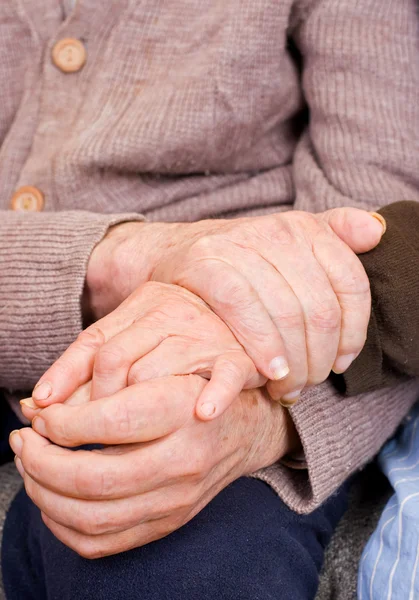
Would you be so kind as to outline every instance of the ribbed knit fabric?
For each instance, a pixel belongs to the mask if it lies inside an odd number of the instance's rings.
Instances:
[[[65,22],[61,3],[56,0],[18,0],[0,4],[0,382],[8,390],[32,385],[47,366],[78,333],[81,326],[79,301],[89,253],[111,224],[128,213],[142,213],[151,220],[171,221],[272,212],[293,208],[317,212],[336,206],[350,205],[374,209],[401,199],[419,200],[419,88],[418,23],[415,0],[246,0],[216,1],[178,0],[168,3],[150,0],[80,0]],[[304,513],[322,502],[349,474],[371,459],[419,394],[419,385],[413,381],[394,390],[348,399],[341,398],[328,383],[308,392],[291,412],[303,443],[309,471],[295,471],[277,464],[261,474],[292,508]],[[82,40],[88,52],[87,63],[81,72],[65,75],[51,63],[51,50],[56,41],[69,36]],[[8,210],[10,196],[20,185],[35,185],[45,194],[45,213],[17,215]],[[303,59],[299,61],[288,43],[289,35]],[[306,103],[311,121],[305,126]],[[303,62],[302,82],[298,63]]]
[[[0,346],[0,387],[17,390],[33,388],[35,377],[40,374],[64,351],[80,332],[82,327],[81,303],[88,258],[96,243],[101,240],[109,227],[125,220],[136,218],[133,214],[121,217],[79,212],[34,214],[30,220],[22,212],[10,212],[7,219],[0,223],[0,333],[2,342]]]

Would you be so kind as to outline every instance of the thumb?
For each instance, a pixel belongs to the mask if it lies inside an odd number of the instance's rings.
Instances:
[[[90,401],[91,391],[91,380],[89,382],[79,387],[63,404],[70,406],[79,406],[87,403]],[[20,401],[21,409],[25,417],[31,422],[34,418],[34,417],[41,413],[43,409],[38,406],[33,400],[32,398],[27,398]]]
[[[354,208],[347,207],[328,210],[318,216],[322,220],[327,222],[337,236],[351,248],[354,252],[358,254],[370,251],[377,246],[386,230],[386,223],[383,217],[377,213],[374,213]]]

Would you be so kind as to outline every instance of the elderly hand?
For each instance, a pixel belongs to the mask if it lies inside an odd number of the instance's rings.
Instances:
[[[370,313],[370,296],[368,279],[356,254],[370,250],[378,243],[383,232],[383,225],[369,213],[356,209],[336,209],[317,215],[295,211],[263,217],[207,221],[189,224],[124,224],[115,228],[93,253],[87,279],[96,310],[103,313],[117,306],[138,284],[149,279],[180,285],[201,297],[229,327],[263,376],[277,382],[268,385],[271,396],[293,404],[304,387],[322,382],[327,378],[331,370],[340,373],[346,370],[364,345]],[[47,384],[34,390],[34,399],[41,403],[55,393],[45,375],[39,382]]]
[[[198,374],[211,380],[203,389],[197,407],[197,415],[204,420],[219,416],[243,389],[260,387],[266,383],[266,379],[259,375],[253,363],[224,322],[199,298],[187,290],[178,286],[152,282],[141,286],[113,312],[85,330],[47,372],[43,377],[52,384],[54,394],[48,399],[48,403],[64,401],[82,385],[92,379],[91,401],[113,395],[127,386],[151,379],[172,375]]]
[[[172,377],[149,381],[131,386],[108,398],[90,402],[88,388],[82,389],[65,404],[56,404],[38,412],[33,422],[33,429],[28,428],[12,434],[10,440],[28,494],[40,509],[45,523],[61,541],[84,557],[95,558],[117,553],[143,545],[167,535],[190,520],[222,489],[235,479],[273,463],[296,446],[299,442],[284,408],[269,401],[262,390],[246,391],[218,419],[205,423],[196,419],[194,407],[205,386],[205,382],[200,376]],[[61,446],[77,446],[86,443],[99,443],[109,445],[102,450],[86,451],[71,451]]]

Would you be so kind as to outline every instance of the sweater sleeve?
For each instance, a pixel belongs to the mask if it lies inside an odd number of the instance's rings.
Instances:
[[[332,378],[338,389],[349,396],[367,392],[394,385],[410,377],[419,377],[419,202],[400,202],[385,207],[379,211],[385,217],[387,224],[387,230],[380,243],[376,248],[360,257],[370,281],[372,301],[372,309],[366,344],[361,353],[345,374]]]
[[[291,30],[302,57],[303,86],[310,113],[309,124],[298,145],[293,164],[296,189],[295,209],[316,212],[340,206],[352,206],[374,210],[390,203],[406,199],[419,201],[419,64],[417,3],[413,0],[317,0],[296,0]],[[347,398],[338,393],[330,381],[307,391],[290,412],[301,439],[307,470],[294,470],[283,464],[277,464],[256,474],[271,485],[293,510],[303,514],[314,510],[352,474],[370,461],[393,432],[419,395],[418,380],[410,380],[393,388]]]
[[[139,215],[101,215],[87,212],[33,213],[0,211],[0,387],[10,390],[30,389],[51,364],[56,360],[82,330],[81,300],[89,257],[94,247],[104,236],[110,226],[129,220],[143,220]]]

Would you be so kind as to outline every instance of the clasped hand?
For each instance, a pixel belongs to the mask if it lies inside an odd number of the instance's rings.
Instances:
[[[268,379],[271,396],[293,403],[304,387],[324,381],[332,368],[343,371],[364,346],[370,309],[369,282],[355,253],[373,248],[382,236],[382,226],[366,212],[343,208],[317,216],[294,212],[268,217],[184,225],[184,238],[172,240],[171,249],[155,263],[149,277],[155,281],[135,287],[138,282],[132,275],[133,294],[116,309],[84,332],[41,379],[35,405],[23,407],[27,416],[33,420],[33,427],[12,436],[11,441],[28,494],[40,508],[45,522],[58,538],[84,556],[102,556],[136,547],[165,535],[184,524],[232,480],[274,462],[299,443],[286,411],[259,389]],[[64,448],[91,443],[105,444],[103,450],[73,452]]]

